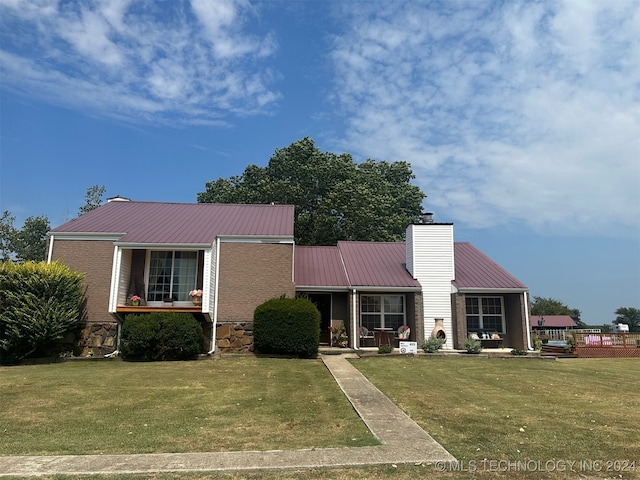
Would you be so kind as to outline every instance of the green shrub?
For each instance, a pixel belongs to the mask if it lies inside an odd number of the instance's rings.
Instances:
[[[163,360],[184,360],[196,357],[202,351],[202,329],[199,323],[191,314],[185,313],[174,313],[165,317],[161,324],[158,341],[159,353],[159,358]]]
[[[445,340],[432,336],[425,340],[422,344],[421,348],[427,353],[434,353],[441,349],[445,342]]]
[[[534,350],[539,351],[540,351],[542,347],[542,343],[541,339],[538,335],[534,335],[532,338],[533,342],[533,346]]]
[[[393,352],[393,348],[394,349],[391,345],[386,345],[382,344],[384,345],[379,345],[378,349],[378,353],[381,354],[387,354]]]
[[[28,262],[18,264],[11,262],[2,262],[0,266],[0,363],[16,363],[29,356],[47,354],[64,335],[76,327],[82,315],[83,289],[83,275],[60,263]]]
[[[348,346],[349,340],[346,330],[345,326],[342,322],[338,327],[335,327],[332,331],[332,346],[336,345],[340,347],[345,348]]]
[[[121,330],[120,351],[123,359],[128,360],[151,361],[155,359],[158,348],[158,341],[160,325],[157,313],[133,315],[127,316]]]
[[[512,355],[521,356],[526,356],[528,353],[529,352],[525,349],[513,349],[511,352]]]
[[[480,353],[482,349],[481,342],[480,340],[469,337],[465,340],[464,347],[468,354],[469,353],[475,354]]]
[[[254,313],[254,346],[260,353],[271,353],[289,355],[295,355],[305,358],[311,357],[317,354],[319,346],[320,324],[320,313],[313,303],[305,298],[274,298],[257,307]]]
[[[195,358],[201,350],[202,330],[200,325],[190,313],[163,312],[155,312],[148,314],[127,316],[122,328],[121,334],[120,351],[124,360],[145,361],[172,360],[183,360]]]

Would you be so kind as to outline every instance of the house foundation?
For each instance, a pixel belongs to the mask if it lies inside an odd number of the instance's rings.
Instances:
[[[83,357],[92,356],[103,356],[114,352],[117,346],[118,330],[118,322],[112,321],[107,321],[103,322],[88,322],[80,330],[76,342],[74,350],[74,355]]]
[[[220,322],[216,329],[216,348],[218,353],[252,353],[254,349],[253,322]]]

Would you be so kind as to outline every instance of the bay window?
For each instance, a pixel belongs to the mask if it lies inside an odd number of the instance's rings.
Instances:
[[[198,251],[158,251],[152,250],[149,254],[148,287],[147,300],[151,302],[161,302],[165,297],[170,297],[175,301],[190,301],[189,291],[196,287],[198,259]]]

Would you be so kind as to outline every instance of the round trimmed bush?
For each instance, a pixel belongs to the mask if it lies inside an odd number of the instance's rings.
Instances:
[[[303,358],[308,358],[317,354],[319,346],[320,324],[320,313],[314,304],[306,298],[274,298],[257,307],[254,313],[254,346],[260,353],[271,353],[289,355],[296,355]]]

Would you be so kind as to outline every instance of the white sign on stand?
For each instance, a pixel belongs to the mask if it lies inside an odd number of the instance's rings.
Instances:
[[[400,353],[403,354],[416,354],[417,352],[417,342],[404,341],[400,341],[399,344]]]

